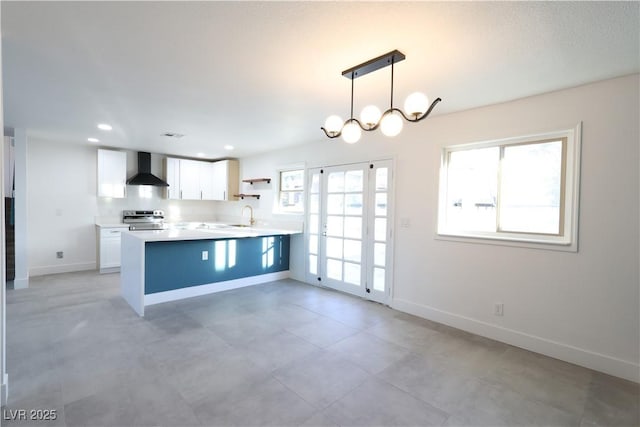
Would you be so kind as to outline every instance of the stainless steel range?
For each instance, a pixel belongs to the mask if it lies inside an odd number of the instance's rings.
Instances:
[[[165,228],[164,221],[164,211],[160,210],[123,210],[123,224],[129,224],[129,231],[154,230],[160,230]]]

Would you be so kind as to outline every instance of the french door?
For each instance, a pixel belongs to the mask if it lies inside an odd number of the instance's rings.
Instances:
[[[308,176],[308,199],[306,241],[307,279],[319,281],[321,285],[383,303],[388,303],[391,278],[392,241],[391,194],[392,165],[390,160],[309,169]]]

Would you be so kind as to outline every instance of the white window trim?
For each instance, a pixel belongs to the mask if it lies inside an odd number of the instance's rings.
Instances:
[[[442,151],[439,184],[438,216],[435,239],[481,244],[486,244],[574,252],[578,251],[579,190],[581,147],[581,131],[582,123],[580,122],[572,128],[547,133],[531,135],[443,147]],[[508,145],[552,139],[567,138],[564,193],[564,219],[562,217],[564,236],[552,236],[523,233],[493,232],[461,232],[444,229],[444,222],[446,212],[447,170],[448,154],[455,151],[491,147],[499,145]]]
[[[294,216],[305,216],[307,209],[307,187],[306,189],[307,181],[307,170],[306,163],[295,163],[293,164],[284,165],[276,167],[276,176],[274,180],[274,194],[273,207],[272,211],[274,215],[280,215],[289,217]],[[302,212],[290,212],[281,210],[280,205],[280,182],[281,172],[293,171],[294,170],[303,170],[304,175],[303,182],[303,208]]]

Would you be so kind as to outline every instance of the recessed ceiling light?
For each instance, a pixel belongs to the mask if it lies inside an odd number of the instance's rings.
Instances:
[[[230,151],[234,149],[234,146],[230,145],[225,145],[224,148],[225,150],[229,150]]]
[[[111,131],[112,130],[112,126],[108,124],[101,123],[96,126],[101,130],[107,131]]]
[[[205,157],[205,154],[200,152],[196,154],[198,158],[199,157]]]
[[[96,143],[100,141],[96,138],[93,138],[91,137],[86,139],[88,140],[86,141],[94,143]]]

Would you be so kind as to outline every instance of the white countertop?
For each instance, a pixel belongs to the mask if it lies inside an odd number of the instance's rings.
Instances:
[[[145,242],[160,241],[202,240],[217,239],[244,238],[278,235],[289,235],[302,233],[302,231],[256,227],[236,227],[225,225],[219,225],[220,228],[184,229],[177,229],[175,228],[163,230],[133,231],[127,231],[124,233]]]

